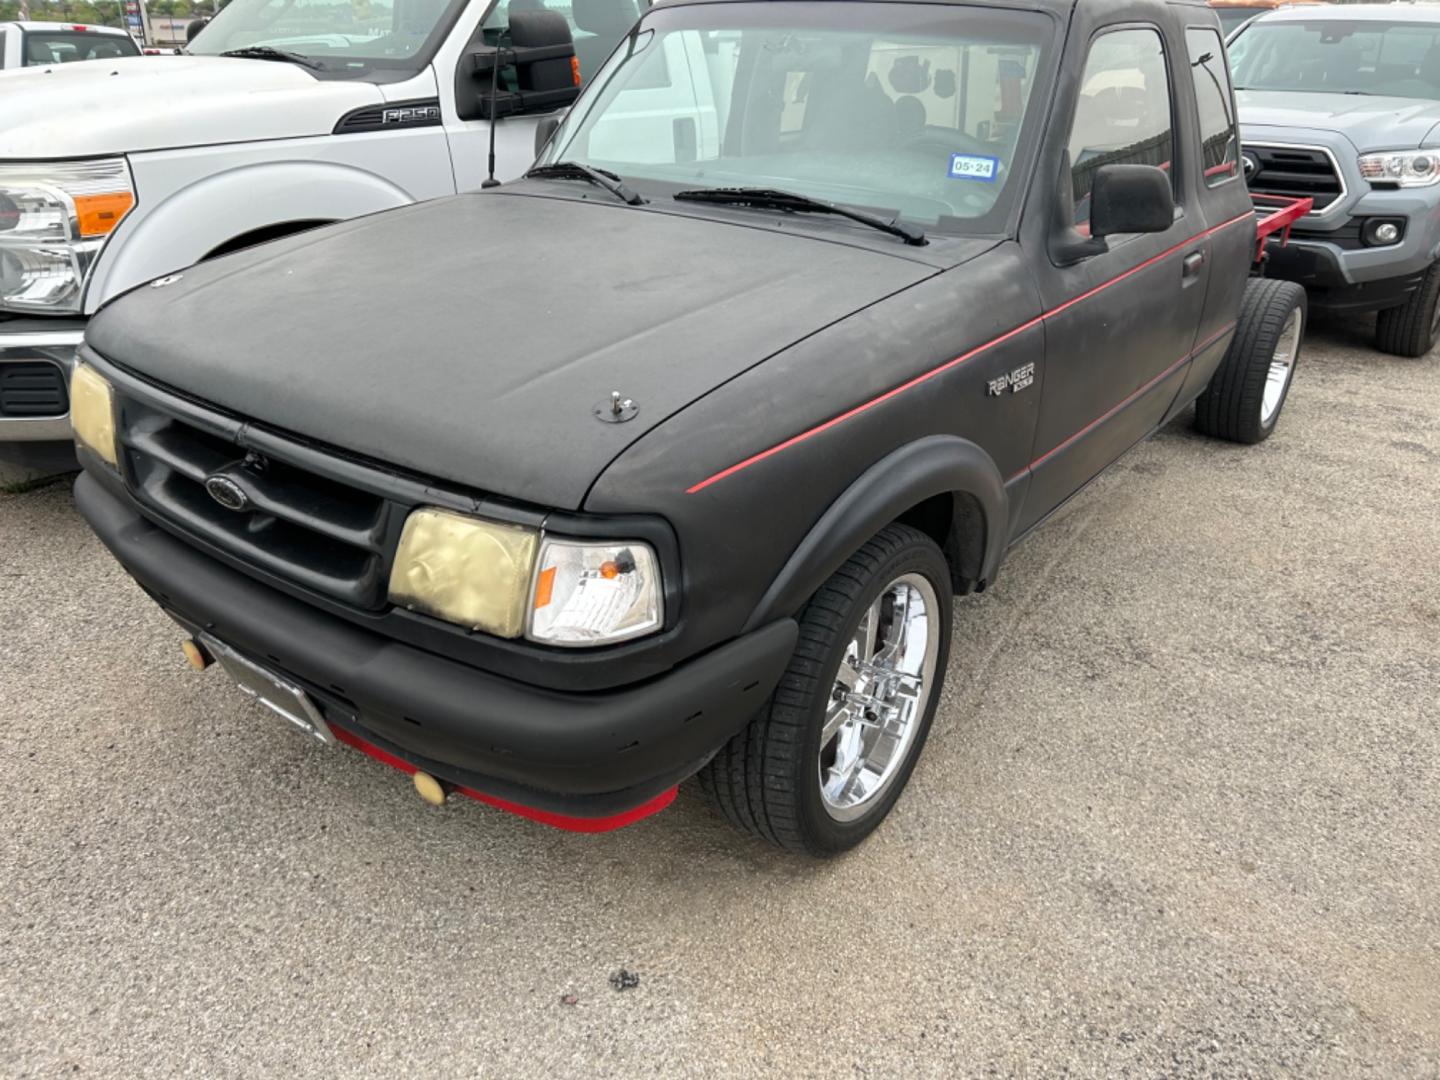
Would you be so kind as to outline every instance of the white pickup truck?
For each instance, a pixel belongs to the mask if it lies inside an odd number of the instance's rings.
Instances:
[[[639,16],[635,0],[555,0],[472,0],[360,0],[348,6],[309,0],[232,0],[181,54],[28,67],[0,74],[0,399],[0,461],[39,468],[68,453],[68,374],[88,317],[118,294],[206,259],[311,227],[479,187],[490,172],[491,120],[495,114],[495,176],[516,177],[534,159],[536,123],[573,101],[577,81],[592,75]]]
[[[101,60],[140,55],[140,48],[127,32],[115,28],[84,24],[27,21],[23,22],[0,22],[0,71],[32,66],[42,66],[78,61]]]

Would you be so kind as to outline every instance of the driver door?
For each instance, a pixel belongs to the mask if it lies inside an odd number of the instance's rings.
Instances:
[[[1209,247],[1183,171],[1191,145],[1188,119],[1177,126],[1175,65],[1185,74],[1184,55],[1171,56],[1166,37],[1156,25],[1128,24],[1098,31],[1089,42],[1061,169],[1037,174],[1036,183],[1056,185],[1045,195],[1054,212],[1046,223],[1048,254],[1035,259],[1046,316],[1046,371],[1027,494],[1018,528],[1030,528],[1161,423],[1182,384],[1204,303]],[[1057,255],[1056,234],[1078,239],[1088,235],[1090,186],[1095,169],[1111,162],[1156,166],[1170,173],[1175,200],[1174,224],[1161,233],[1107,237],[1106,250],[1072,258]]]

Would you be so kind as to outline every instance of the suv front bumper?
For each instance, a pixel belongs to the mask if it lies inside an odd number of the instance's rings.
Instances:
[[[510,808],[581,819],[621,817],[647,804],[664,805],[660,797],[699,768],[760,709],[789,662],[798,631],[793,619],[772,623],[638,685],[598,693],[559,692],[508,680],[370,632],[249,579],[211,559],[146,519],[130,501],[85,472],[74,485],[77,505],[96,533],[136,581],[191,635],[205,632],[301,687],[315,700],[326,722],[395,760]]]

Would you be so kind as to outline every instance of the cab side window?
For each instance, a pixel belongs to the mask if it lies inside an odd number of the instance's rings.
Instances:
[[[1231,91],[1224,50],[1218,33],[1209,29],[1187,29],[1186,41],[1197,104],[1202,144],[1202,167],[1206,184],[1212,187],[1238,176],[1238,138],[1235,128]]]
[[[1088,226],[1090,201],[1094,173],[1100,166],[1115,163],[1152,165],[1170,171],[1172,158],[1173,128],[1170,88],[1162,39],[1156,30],[1136,28],[1109,32],[1093,40],[1085,68],[1068,146],[1076,226]]]

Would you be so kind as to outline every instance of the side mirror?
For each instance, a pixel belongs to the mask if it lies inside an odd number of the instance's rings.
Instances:
[[[501,31],[501,45],[476,45],[466,55],[457,72],[457,109],[463,119],[495,120],[502,117],[555,110],[570,105],[578,96],[581,79],[569,25],[560,13],[542,10],[511,13],[508,31]],[[502,69],[514,67],[513,81]]]
[[[534,150],[537,158],[538,158],[560,125],[560,118],[555,116],[545,116],[539,120],[535,131],[534,144]]]
[[[1156,166],[1133,164],[1108,164],[1098,168],[1093,176],[1090,209],[1090,235],[1097,238],[1120,234],[1164,232],[1174,223],[1174,197],[1169,174]]]

